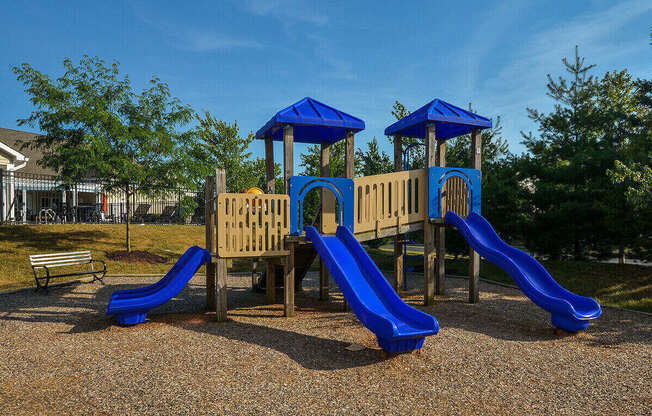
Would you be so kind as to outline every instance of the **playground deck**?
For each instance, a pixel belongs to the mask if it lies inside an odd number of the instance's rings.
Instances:
[[[103,311],[113,290],[143,286],[142,278],[106,278],[107,285],[81,284],[53,289],[48,296],[36,296],[30,291],[0,297],[0,414],[13,414],[105,414],[436,414],[440,413],[545,414],[650,414],[651,405],[652,315],[606,307],[603,316],[585,332],[570,336],[555,335],[547,313],[530,302],[520,291],[481,282],[481,303],[467,304],[466,280],[447,278],[447,297],[437,297],[434,306],[422,307],[421,278],[414,277],[406,298],[410,304],[435,315],[442,325],[439,335],[427,339],[422,352],[388,357],[377,347],[375,337],[350,313],[342,313],[337,291],[329,304],[317,301],[318,274],[312,273],[305,279],[308,290],[297,294],[297,312],[294,318],[283,318],[283,305],[265,305],[265,295],[249,292],[250,277],[229,276],[229,322],[217,323],[202,312],[205,302],[205,278],[198,275],[176,299],[152,311],[150,323],[135,327],[117,327]],[[368,347],[360,352],[346,349],[352,342]]]

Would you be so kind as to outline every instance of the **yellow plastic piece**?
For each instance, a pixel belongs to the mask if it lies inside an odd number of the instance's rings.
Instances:
[[[258,187],[251,187],[253,188],[249,188],[246,192],[248,194],[262,195],[264,194],[263,190]]]

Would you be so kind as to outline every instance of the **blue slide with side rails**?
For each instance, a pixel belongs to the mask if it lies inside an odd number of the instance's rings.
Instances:
[[[540,263],[530,255],[507,244],[499,237],[487,220],[477,213],[470,213],[465,220],[453,212],[448,211],[445,216],[444,221],[458,229],[473,249],[484,258],[505,270],[514,280],[522,291],[538,306],[551,313],[551,320],[553,325],[564,330],[574,332],[586,329],[591,319],[598,318],[601,314],[601,306],[593,299],[575,294],[560,286]]]
[[[155,284],[142,288],[116,291],[112,295],[107,310],[106,315],[115,315],[117,322],[122,325],[133,325],[145,322],[147,313],[150,309],[159,306],[173,298],[183,289],[199,268],[210,260],[210,253],[206,250],[197,246],[193,246],[184,253],[166,275]]]
[[[434,317],[406,304],[397,294],[361,245],[348,228],[339,225],[335,235],[321,235],[314,227],[308,226],[305,229],[307,239],[311,241],[333,277],[351,308],[363,324],[377,336],[379,346],[389,352],[403,352],[422,348],[426,336],[438,333],[439,325]]]

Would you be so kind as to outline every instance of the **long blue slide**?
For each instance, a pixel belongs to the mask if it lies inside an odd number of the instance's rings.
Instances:
[[[445,214],[444,222],[457,228],[474,250],[487,260],[499,266],[511,276],[523,292],[538,306],[551,313],[551,320],[553,325],[564,330],[574,332],[586,329],[589,324],[589,320],[597,318],[601,315],[601,306],[593,299],[575,294],[567,290],[557,283],[542,265],[530,255],[507,244],[499,237],[487,220],[477,213],[470,213],[465,220],[453,212],[449,211]]]
[[[173,298],[183,289],[199,268],[210,260],[210,253],[206,250],[197,246],[193,246],[184,253],[166,275],[155,284],[141,288],[116,291],[112,295],[107,310],[106,315],[115,315],[117,322],[122,325],[133,325],[145,322],[147,313],[150,309],[159,306]]]
[[[339,225],[335,235],[321,235],[313,226],[306,226],[305,230],[307,239],[311,241],[333,277],[351,308],[363,324],[377,336],[379,346],[389,352],[403,352],[422,348],[426,336],[438,333],[439,325],[434,317],[408,305],[399,297],[372,260],[348,228]]]

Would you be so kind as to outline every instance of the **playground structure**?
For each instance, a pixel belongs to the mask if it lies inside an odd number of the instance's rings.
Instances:
[[[595,300],[573,294],[560,287],[535,259],[503,242],[481,215],[481,130],[491,127],[491,120],[436,99],[388,127],[384,133],[394,139],[395,173],[356,178],[354,174],[354,135],[365,128],[364,121],[308,97],[276,113],[256,134],[257,139],[265,141],[267,193],[226,193],[226,172],[218,171],[206,181],[206,249],[191,248],[158,284],[128,293],[115,293],[107,313],[116,315],[121,324],[143,323],[147,309],[174,296],[202,264],[206,264],[207,308],[215,311],[218,322],[227,318],[227,259],[244,257],[265,261],[267,302],[276,303],[275,267],[282,264],[284,316],[293,317],[295,306],[295,291],[317,253],[320,259],[319,297],[328,300],[330,272],[353,311],[376,336],[381,347],[391,353],[421,348],[426,336],[436,334],[440,328],[435,318],[408,305],[400,299],[404,275],[404,233],[420,230],[424,231],[424,304],[428,305],[445,292],[445,228],[450,225],[456,227],[470,244],[469,261],[469,303],[479,302],[480,255],[506,270],[530,299],[551,313],[553,325],[569,331],[582,330],[602,312]],[[389,283],[364,250],[359,242],[394,236],[394,280]],[[321,145],[321,177],[294,176],[294,142]],[[471,135],[471,167],[445,167],[446,140],[465,134]],[[424,169],[403,170],[403,136],[424,140],[426,165]],[[303,200],[313,190],[321,191],[321,208],[318,227],[304,224]],[[339,140],[345,140],[345,178],[330,177],[330,147]],[[274,141],[283,141],[284,194],[276,194],[274,170]]]

